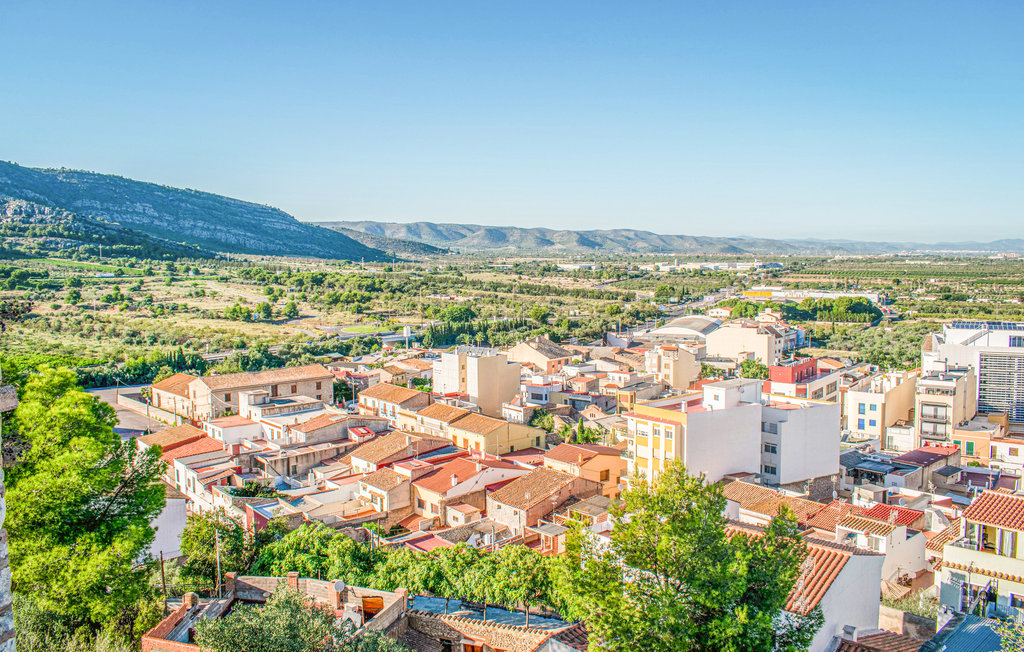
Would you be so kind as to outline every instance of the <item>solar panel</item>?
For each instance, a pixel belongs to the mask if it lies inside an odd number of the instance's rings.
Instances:
[[[983,321],[953,321],[950,325],[951,329],[974,330],[1019,331],[1024,331],[1024,322]]]

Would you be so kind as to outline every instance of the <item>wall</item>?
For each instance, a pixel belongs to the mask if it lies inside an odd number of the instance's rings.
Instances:
[[[681,459],[691,474],[705,473],[709,482],[718,482],[725,474],[739,472],[759,472],[761,456],[761,404],[753,403],[722,410],[687,413],[685,431],[682,436]]]
[[[901,527],[896,530],[887,545],[886,554],[882,570],[882,578],[891,581],[896,581],[898,575],[905,574],[915,575],[919,571],[927,568],[926,551],[927,540],[924,534],[920,533],[906,539],[906,528]]]
[[[778,435],[779,447],[778,482],[782,485],[839,473],[840,417],[840,406],[834,402],[803,405],[800,409],[779,409],[765,406],[763,420],[780,422]]]
[[[812,641],[809,652],[822,652],[827,649],[834,636],[841,635],[844,625],[851,625],[863,630],[874,630],[878,627],[880,605],[879,590],[883,557],[874,555],[861,555],[855,554],[849,559],[820,602],[825,622]]]
[[[928,640],[936,633],[937,627],[936,620],[927,618],[913,613],[901,611],[881,604],[880,610],[878,628],[884,630],[907,635],[922,641]]]
[[[502,404],[511,400],[519,391],[521,366],[517,363],[510,363],[505,355],[494,356],[470,357],[466,360],[466,389],[471,401],[477,404],[483,414],[500,418],[502,411]]]
[[[134,395],[118,394],[117,401],[118,406],[126,408],[143,415],[147,414],[151,418],[172,425],[179,425],[184,422],[181,417],[174,413],[148,404],[141,399],[141,395],[136,394]],[[181,402],[185,400],[178,397]]]
[[[186,522],[186,500],[182,498],[167,498],[163,511],[150,523],[156,530],[154,540],[150,548],[150,554],[158,559],[162,551],[165,559],[170,559],[180,556],[180,536],[184,529]]]

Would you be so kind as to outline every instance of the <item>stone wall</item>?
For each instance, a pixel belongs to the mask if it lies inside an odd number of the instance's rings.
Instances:
[[[13,611],[12,577],[9,565],[7,532],[2,527],[6,514],[5,489],[3,471],[0,467],[0,652],[15,652],[15,633]],[[0,413],[7,412],[15,409],[18,404],[17,389],[11,385],[2,385],[0,389]]]

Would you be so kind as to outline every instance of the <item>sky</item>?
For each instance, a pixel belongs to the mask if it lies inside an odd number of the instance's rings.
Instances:
[[[672,234],[936,241],[1024,237],[1024,3],[927,1],[703,2],[502,1],[276,2],[46,2],[7,0],[0,8],[0,158],[25,165],[84,169],[206,191],[279,207],[302,220],[436,221],[576,229],[637,228]]]

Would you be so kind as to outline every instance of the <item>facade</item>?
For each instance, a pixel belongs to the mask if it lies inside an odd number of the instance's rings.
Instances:
[[[1024,496],[998,491],[986,490],[976,498],[964,512],[960,524],[959,536],[945,544],[942,555],[940,601],[943,606],[960,611],[981,593],[988,593],[997,599],[990,605],[993,612],[984,615],[1018,616],[1024,606]]]
[[[694,382],[700,378],[701,366],[695,354],[688,350],[675,345],[656,345],[645,354],[645,359],[647,372],[653,374],[657,380],[675,390],[682,390],[687,388]]]
[[[544,466],[565,473],[601,483],[603,495],[609,498],[617,498],[620,493],[620,483],[626,472],[626,461],[622,458],[620,449],[593,444],[581,444],[563,443],[548,451],[544,457]]]
[[[172,411],[179,406],[183,411],[176,414],[195,420],[209,420],[230,413],[235,414],[239,413],[239,396],[242,392],[264,390],[272,397],[305,396],[320,402],[332,403],[334,375],[322,365],[315,364],[297,367],[288,367],[258,372],[248,372],[198,377],[188,382],[184,401],[166,386],[154,390],[154,398],[159,397],[161,409]],[[172,376],[161,383],[167,383],[176,377]],[[171,401],[170,405],[165,405],[164,401]],[[175,388],[181,384],[175,381]]]
[[[761,409],[761,457],[760,472],[766,484],[789,486],[822,479],[824,495],[830,495],[833,488],[831,478],[839,473],[840,430],[839,425],[840,406],[836,403],[812,401],[790,402],[773,397]]]
[[[431,403],[431,397],[429,393],[385,383],[379,383],[358,394],[358,407],[360,415],[369,416],[377,416],[387,418],[393,427],[398,427],[398,415],[401,410],[414,411],[425,407]]]
[[[560,372],[563,367],[571,362],[574,356],[573,352],[557,345],[545,336],[538,336],[517,344],[508,351],[508,359],[513,362],[524,364],[533,364],[542,374],[551,375]]]
[[[519,392],[521,364],[508,361],[508,357],[496,349],[460,346],[453,352],[442,353],[440,359],[433,362],[433,391],[439,394],[460,394],[468,396],[468,400],[478,406],[481,412],[490,416],[501,416],[502,404],[510,401]]]
[[[839,386],[840,372],[826,368],[819,368],[815,358],[792,358],[769,366],[770,394],[797,398],[836,402],[839,398]]]
[[[1002,412],[1007,414],[1013,423],[1024,423],[1024,323],[985,321],[955,321],[944,326],[942,334],[928,336],[922,348],[922,366],[925,373],[936,373],[966,367],[973,368],[978,411],[985,414]]]
[[[536,526],[539,520],[555,510],[571,498],[587,498],[601,493],[602,487],[600,483],[544,467],[533,470],[529,473],[514,480],[498,490],[488,494],[486,501],[486,511],[489,518],[509,528],[517,536],[525,533],[526,528]]]
[[[885,373],[878,373],[858,381],[847,390],[843,402],[843,426],[853,434],[865,438],[883,438],[889,427],[910,420],[915,407],[915,394],[917,386],[917,375],[903,370]],[[883,441],[883,448],[890,449],[887,442]]]
[[[972,419],[977,412],[977,385],[973,369],[966,367],[931,373],[918,379],[915,400],[915,430],[920,446],[926,443],[941,444],[953,443],[953,428]]]
[[[778,331],[770,326],[761,325],[749,319],[740,319],[723,323],[719,328],[708,333],[706,340],[707,356],[711,358],[725,358],[738,361],[750,359],[758,360],[767,365],[777,364],[783,352],[784,339]]]

